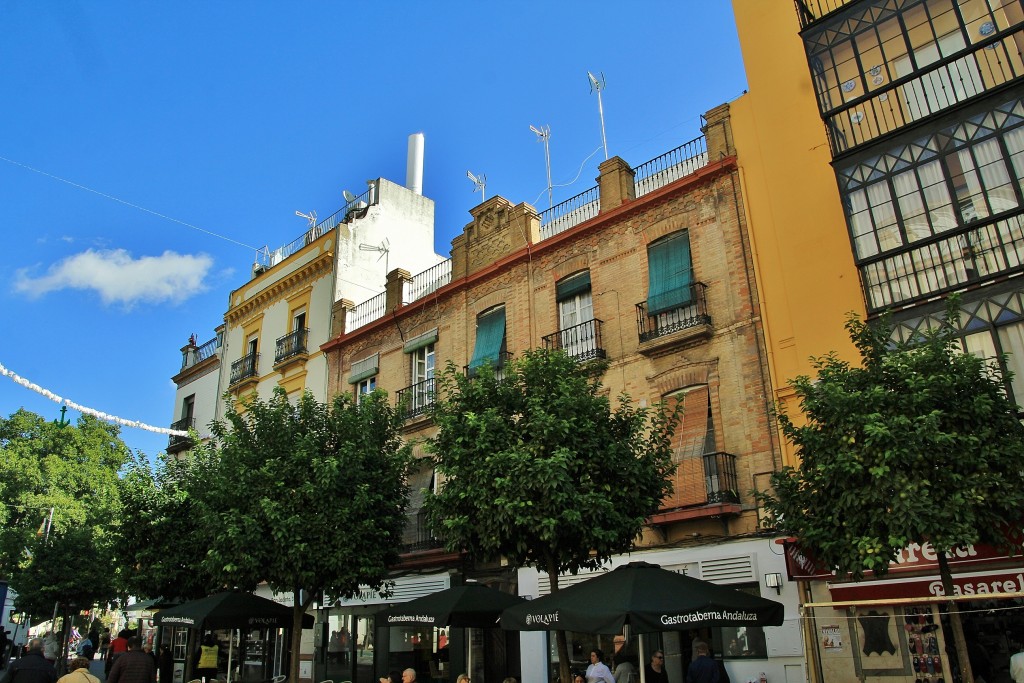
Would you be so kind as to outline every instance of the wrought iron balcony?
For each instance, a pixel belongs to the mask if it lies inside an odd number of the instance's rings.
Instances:
[[[503,376],[503,370],[505,366],[512,357],[512,353],[507,351],[501,351],[496,359],[490,359],[495,371],[496,378],[501,379]],[[467,377],[471,377],[475,375],[479,368],[483,366],[486,361],[474,366],[468,365],[464,365],[464,373]]]
[[[840,9],[853,0],[795,0],[796,10],[799,17],[801,28],[804,28],[814,22]]]
[[[191,438],[187,436],[182,436],[172,435],[169,439],[167,450],[168,453],[173,453],[185,450],[191,447],[193,443]],[[195,418],[189,417],[174,422],[170,425],[170,429],[176,431],[187,431],[195,428]]]
[[[260,353],[254,353],[243,357],[232,363],[229,384],[234,385],[257,375]]]
[[[441,543],[431,531],[427,524],[426,513],[422,510],[407,515],[407,524],[402,536],[402,540],[399,550],[400,554],[425,551],[442,547]]]
[[[646,301],[636,304],[639,339],[641,343],[646,342],[690,328],[709,326],[712,321],[707,309],[706,294],[707,285],[700,282],[695,282],[689,286],[690,294],[688,302],[678,307],[657,313],[652,315],[648,313]]]
[[[435,381],[433,377],[396,392],[398,405],[403,407],[403,418],[408,419],[416,417],[424,413],[434,403],[435,395]]]
[[[735,455],[723,452],[717,452],[686,458],[677,463],[677,469],[674,478],[674,493],[662,502],[662,510],[717,505],[738,505],[740,501],[736,470]]]
[[[304,355],[308,353],[307,344],[308,332],[308,328],[301,328],[281,337],[276,342],[275,365],[282,362],[299,355]]]
[[[593,319],[567,328],[541,338],[547,350],[562,350],[573,359],[581,362],[589,360],[607,358],[602,342],[602,321],[598,319]]]

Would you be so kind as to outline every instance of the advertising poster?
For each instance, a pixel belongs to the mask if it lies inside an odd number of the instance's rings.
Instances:
[[[842,638],[840,628],[838,625],[820,626],[821,634],[821,640],[822,648],[827,651],[836,651],[842,649]]]

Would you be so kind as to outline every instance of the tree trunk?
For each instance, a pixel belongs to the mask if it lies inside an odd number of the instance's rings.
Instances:
[[[559,660],[559,676],[561,683],[573,683],[570,668],[570,662],[566,632],[558,629],[555,634]],[[549,559],[547,572],[549,577],[550,591],[553,595],[559,591],[558,576],[558,569],[553,559]]]
[[[974,683],[974,677],[969,658],[959,607],[956,601],[950,600],[948,604],[948,611],[956,649],[960,667],[962,683]],[[955,595],[954,587],[947,557],[944,552],[936,552],[943,589],[945,596],[951,596]]]
[[[288,683],[298,683],[299,679],[300,649],[301,647],[302,627],[302,622],[305,611],[305,607],[301,601],[301,589],[295,589],[293,595],[292,627],[290,637],[290,654],[288,672]]]

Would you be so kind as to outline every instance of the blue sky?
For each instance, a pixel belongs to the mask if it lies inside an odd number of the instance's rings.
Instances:
[[[0,232],[3,236],[0,364],[45,389],[111,415],[166,428],[174,418],[174,375],[190,333],[207,341],[225,313],[229,292],[246,282],[257,247],[279,247],[302,234],[307,223],[295,211],[327,216],[343,206],[342,189],[362,194],[367,179],[382,177],[404,184],[407,136],[425,133],[424,194],[436,202],[436,251],[446,255],[480,199],[465,171],[487,175],[487,194],[548,208],[543,147],[528,127],[549,125],[555,204],[593,186],[602,157],[597,97],[589,91],[587,71],[605,74],[603,100],[609,152],[636,166],[699,135],[699,114],[741,95],[746,83],[729,0],[677,0],[670,2],[392,2],[388,3],[84,2],[37,3],[0,1],[0,97]],[[60,406],[0,376],[0,415],[22,407],[54,419]],[[166,436],[126,427],[121,435],[129,446],[152,456],[165,448]]]

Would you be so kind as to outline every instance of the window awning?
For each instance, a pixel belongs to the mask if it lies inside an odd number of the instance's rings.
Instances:
[[[479,366],[490,360],[494,362],[498,361],[505,335],[505,307],[502,306],[478,317],[476,340],[473,355],[469,365],[471,369]]]
[[[692,298],[691,286],[693,279],[688,231],[682,231],[677,234],[656,242],[648,247],[648,260],[649,282],[647,309],[648,314],[653,315],[688,305]]]
[[[424,347],[437,342],[439,337],[438,328],[434,328],[429,331],[412,338],[404,344],[403,349],[404,353],[410,353]]]
[[[377,374],[379,369],[379,352],[370,356],[354,362],[352,365],[352,370],[348,382],[351,384],[355,384],[361,381]]]
[[[584,271],[564,278],[556,284],[556,300],[561,301],[591,289],[591,280],[589,271]]]

